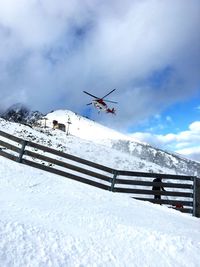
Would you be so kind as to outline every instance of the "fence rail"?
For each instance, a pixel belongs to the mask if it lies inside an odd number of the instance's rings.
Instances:
[[[178,175],[154,173],[136,172],[132,171],[116,170],[66,153],[29,141],[25,140],[2,131],[0,131],[0,155],[14,161],[49,172],[102,189],[111,191],[117,193],[125,193],[136,199],[144,201],[149,201],[153,203],[167,205],[186,213],[190,213],[197,217],[200,217],[200,179],[194,176]],[[157,191],[152,190],[152,186],[162,186],[168,189],[165,191]],[[152,178],[162,178],[163,183],[153,182]],[[154,199],[155,195],[160,197],[160,199]]]

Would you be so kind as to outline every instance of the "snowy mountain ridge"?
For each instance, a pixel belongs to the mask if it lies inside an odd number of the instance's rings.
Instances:
[[[127,194],[115,193],[97,188],[28,166],[0,157],[0,234],[1,238],[0,247],[0,266],[7,267],[76,267],[117,267],[128,266],[139,267],[143,266],[162,267],[176,266],[181,267],[198,267],[200,260],[200,242],[199,219],[167,207],[133,199]],[[44,128],[44,119],[41,125],[33,125],[32,128],[25,125],[0,119],[0,130],[22,138],[78,156],[116,169],[148,171],[156,172],[175,173],[176,170],[164,167],[158,164],[143,159],[139,156],[132,155],[123,142],[130,145],[133,141],[127,140],[124,136],[119,139],[119,134],[107,128],[107,133],[104,132],[104,140],[99,137],[100,129],[106,131],[106,128],[67,111],[60,111],[60,115],[70,115],[71,122],[69,136],[66,132],[52,129],[52,119],[62,120],[57,113],[48,115],[48,127]],[[134,143],[138,151],[142,152],[142,144]],[[121,145],[113,148],[114,141]],[[173,165],[178,164],[172,156]],[[81,137],[84,131],[87,139]]]
[[[184,157],[155,148],[147,144],[139,142],[126,135],[99,124],[86,118],[67,110],[58,110],[47,114],[46,116],[41,119],[37,120],[37,124],[33,124],[32,128],[22,124],[10,122],[0,118],[0,129],[25,139],[58,149],[71,154],[117,169],[122,169],[134,171],[140,171],[166,173],[179,174],[183,174],[195,176],[200,176],[200,163],[186,159]],[[53,122],[54,120],[65,125],[66,129],[66,132],[53,129]],[[81,145],[81,149],[77,149],[77,145]]]
[[[6,110],[2,112],[0,112],[0,117],[4,119],[12,122],[16,122],[30,125],[34,123],[38,120],[44,116],[41,112],[37,111],[32,111],[21,103],[17,103],[13,105]]]

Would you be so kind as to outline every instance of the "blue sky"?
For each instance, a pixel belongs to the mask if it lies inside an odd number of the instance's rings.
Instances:
[[[190,124],[194,121],[196,121],[200,120],[200,93],[198,94],[197,94],[193,97],[182,102],[176,103],[172,105],[167,108],[162,112],[158,114],[155,114],[143,122],[138,124],[134,126],[129,129],[130,132],[135,131],[142,131],[160,134],[166,134],[171,132],[176,133],[183,131],[187,129],[189,124]]]
[[[197,94],[194,98],[172,105],[163,112],[159,114],[156,114],[142,123],[128,130],[133,133],[131,136],[142,141],[171,152],[175,152],[183,155],[191,159],[195,160],[200,161],[200,104],[200,94]]]
[[[186,154],[191,157],[200,160],[200,149],[196,132],[198,127],[200,99],[200,37],[199,33],[200,17],[200,0],[123,0],[76,0],[72,1],[58,0],[32,0],[0,1],[0,85],[1,99],[0,110],[4,110],[13,104],[20,102],[28,106],[33,110],[39,110],[45,113],[58,109],[68,109],[83,115],[87,115],[92,119],[110,127],[126,133],[157,146]],[[114,88],[118,88],[109,98],[118,102],[117,109],[117,116],[112,116],[105,114],[99,114],[96,110],[86,106],[90,98],[83,93],[84,90],[101,97]]]

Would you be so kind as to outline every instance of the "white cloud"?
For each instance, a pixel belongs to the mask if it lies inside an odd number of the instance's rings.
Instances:
[[[195,160],[200,162],[200,146],[196,146],[194,147],[190,147],[178,150],[176,152],[180,154],[184,155],[190,159]]]
[[[47,0],[42,1],[34,0],[27,1],[23,0],[8,0],[0,3],[0,69],[1,73],[0,80],[1,95],[3,100],[1,105],[5,107],[16,102],[23,101],[42,111],[47,111],[58,108],[67,108],[80,112],[89,99],[81,93],[86,90],[100,97],[105,93],[114,88],[118,89],[112,97],[119,102],[118,118],[111,121],[118,127],[128,127],[131,123],[136,123],[158,113],[171,104],[193,95],[199,82],[199,54],[200,38],[197,33],[200,22],[199,12],[200,4],[198,0],[189,1],[184,0],[166,1],[153,0],[133,1],[129,0],[123,1],[77,0],[73,1],[57,0],[59,1]],[[172,70],[164,83],[157,88],[147,80],[155,71],[162,72],[167,66]],[[105,116],[99,116],[97,120],[106,120]]]
[[[200,121],[195,121],[197,122],[194,122],[191,124],[189,126],[190,131],[196,134],[199,134],[200,132]]]
[[[171,133],[164,135],[158,135],[150,133],[141,133],[139,132],[131,134],[132,137],[140,141],[146,142],[157,147],[167,150],[173,151],[186,156],[192,159],[200,161],[200,145],[199,147],[200,139],[200,121],[195,121],[189,125],[188,130],[177,133],[178,134]]]

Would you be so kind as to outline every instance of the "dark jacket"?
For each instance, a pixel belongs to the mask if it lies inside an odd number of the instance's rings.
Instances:
[[[153,185],[152,190],[157,190],[161,191],[161,190],[165,191],[166,190],[162,187],[164,186],[154,186]],[[161,178],[157,178],[152,181],[155,182],[162,183],[162,182]]]

